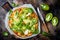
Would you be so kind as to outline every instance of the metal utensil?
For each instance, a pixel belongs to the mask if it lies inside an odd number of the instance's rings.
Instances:
[[[48,33],[49,32],[46,24],[42,15],[41,10],[40,12],[39,7],[37,7],[38,14],[40,19],[42,20],[43,24],[42,28],[45,30],[43,31]]]

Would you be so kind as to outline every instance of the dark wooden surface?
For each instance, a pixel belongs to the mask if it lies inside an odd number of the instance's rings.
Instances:
[[[59,0],[55,1],[54,0],[52,1],[47,0],[49,1],[44,1],[44,0],[42,1],[46,3],[49,4],[50,8],[50,10],[48,11],[42,11],[44,12],[43,16],[46,17],[44,15],[48,13],[46,12],[52,12],[54,16],[57,16],[59,20],[59,25],[58,23],[57,27],[54,28],[54,26],[53,28],[50,22],[48,23],[46,23],[50,31],[50,35],[51,33],[52,35],[48,37],[42,36],[44,35],[39,34],[35,37],[27,39],[28,40],[58,40],[60,37],[60,5]],[[4,21],[5,17],[7,12],[1,7],[0,8],[0,40],[20,40],[22,39],[18,39],[14,37],[14,36],[9,34],[8,37],[4,37],[2,34],[2,32],[7,31],[7,32],[9,31],[5,28]],[[38,6],[38,2],[39,1],[39,2],[40,4],[41,0],[38,0],[37,2],[37,0],[20,0],[23,4],[28,3],[32,4],[35,8]],[[42,26],[42,21],[41,24]],[[40,21],[41,21],[41,20],[40,19]],[[53,35],[54,35],[54,36],[53,37]]]

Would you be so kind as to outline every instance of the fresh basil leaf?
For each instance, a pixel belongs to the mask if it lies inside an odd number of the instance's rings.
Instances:
[[[9,15],[10,14],[13,12],[11,8],[9,11]]]
[[[33,9],[32,8],[28,8],[28,12],[31,13],[33,13]]]
[[[20,6],[18,5],[13,2],[12,1],[12,6],[15,7]]]
[[[37,30],[34,31],[33,34],[38,34],[39,32],[38,28]]]

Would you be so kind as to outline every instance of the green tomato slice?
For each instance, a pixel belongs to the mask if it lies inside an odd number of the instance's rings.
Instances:
[[[53,17],[52,20],[52,25],[55,26],[58,24],[58,18],[57,17]]]
[[[3,32],[3,36],[8,36],[8,32]]]
[[[48,22],[52,19],[53,15],[52,13],[48,13],[48,15],[47,13],[45,18],[46,22]]]
[[[49,9],[49,5],[45,4],[40,4],[40,5],[42,9],[43,10],[48,11]]]

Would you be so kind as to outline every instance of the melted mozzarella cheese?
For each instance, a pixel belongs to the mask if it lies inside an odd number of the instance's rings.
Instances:
[[[26,29],[24,33],[26,36],[29,32],[28,28],[27,31]]]

